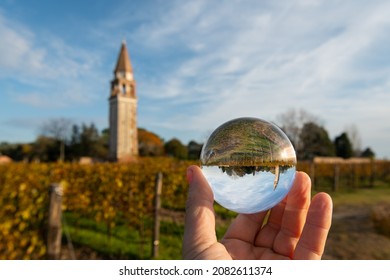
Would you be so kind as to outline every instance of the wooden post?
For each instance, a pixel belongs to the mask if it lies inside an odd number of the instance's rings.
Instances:
[[[159,243],[160,227],[160,214],[161,202],[162,182],[162,174],[160,171],[156,176],[155,192],[154,211],[154,228],[153,233],[152,248],[152,258],[157,258],[158,256]]]
[[[312,162],[311,160],[310,167],[310,173],[311,181],[313,189],[316,189],[315,180],[315,164],[314,159]]]
[[[61,205],[63,192],[61,184],[51,184],[49,193],[50,195],[49,216],[48,227],[47,250],[47,259],[59,259],[61,250],[62,225],[61,223],[62,211]]]
[[[352,165],[350,164],[346,165],[348,166],[348,169],[347,169],[349,173],[348,176],[348,183],[350,188],[352,189],[353,187],[353,172]]]
[[[358,184],[357,186],[357,179],[356,164],[351,164],[352,174],[352,188],[355,188],[353,189],[357,188]]]
[[[337,163],[335,163],[334,166],[334,178],[333,189],[332,189],[335,193],[338,190],[339,186],[340,165]]]
[[[371,169],[370,182],[370,187],[372,188],[374,187],[375,179],[375,160],[373,159],[371,159],[370,165]]]

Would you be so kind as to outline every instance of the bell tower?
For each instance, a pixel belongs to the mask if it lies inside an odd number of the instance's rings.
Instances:
[[[133,75],[133,71],[128,52],[125,42],[123,40],[121,47],[115,69],[114,70],[114,77],[111,83],[111,91],[109,99],[109,125],[110,129],[109,150],[109,159],[115,161],[126,161],[131,160],[138,156],[138,147],[137,124],[136,118],[137,116],[137,108],[136,85]]]

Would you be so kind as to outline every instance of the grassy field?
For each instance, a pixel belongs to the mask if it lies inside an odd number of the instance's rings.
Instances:
[[[341,192],[329,193],[332,197],[333,202],[335,208],[342,206],[372,206],[376,204],[381,203],[390,202],[390,188],[382,187],[377,188],[371,188],[352,190]]]

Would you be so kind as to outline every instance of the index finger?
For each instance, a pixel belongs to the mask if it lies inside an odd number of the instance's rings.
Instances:
[[[212,191],[198,166],[192,166],[188,168],[187,173],[188,181],[190,181],[187,201],[186,205],[185,224],[185,228],[183,242],[183,257],[187,259],[193,259],[199,256],[199,254],[207,248],[216,243],[217,241],[215,230],[215,218],[213,206],[214,200]]]

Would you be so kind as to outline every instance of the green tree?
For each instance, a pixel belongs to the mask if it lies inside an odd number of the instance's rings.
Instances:
[[[0,155],[5,155],[10,157],[14,159],[16,159],[12,157],[12,156],[17,145],[6,142],[1,142],[0,145]]]
[[[335,156],[334,146],[328,135],[328,132],[321,126],[313,122],[309,122],[304,124],[302,130],[300,134],[300,143],[301,143],[300,147],[297,151],[297,155],[299,159],[306,160],[310,160],[317,156]]]
[[[167,155],[181,159],[187,159],[188,157],[188,152],[187,147],[180,142],[180,140],[174,138],[164,144],[165,152]]]
[[[375,153],[370,149],[372,148],[368,147],[361,153],[361,157],[372,158],[372,159],[375,158]]]
[[[198,143],[194,141],[190,141],[187,146],[188,148],[188,159],[195,160],[199,159],[202,148],[203,145]]]
[[[94,156],[99,137],[99,133],[97,129],[93,123],[91,123],[88,127],[86,124],[82,124],[81,130],[80,137],[81,150],[82,156]]]
[[[36,160],[45,162],[49,162],[58,160],[58,144],[59,144],[58,140],[52,137],[49,137],[41,135],[35,140],[33,147],[33,159]]]
[[[84,123],[80,125],[74,124],[72,127],[72,133],[70,139],[68,151],[68,159],[73,160],[77,160],[81,157],[89,157],[101,159],[105,159],[107,157],[108,149],[108,138],[109,133],[108,129],[104,129],[100,134],[94,123],[88,125]]]
[[[106,159],[108,155],[109,143],[109,128],[106,128],[101,131],[99,142],[99,150],[100,158],[105,159]]]
[[[24,159],[24,156],[22,146],[21,144],[17,144],[5,142],[2,142],[0,145],[0,155],[5,155],[13,159],[13,160],[20,161]]]
[[[80,136],[80,128],[77,124],[73,124],[72,127],[72,131],[71,138],[69,146],[69,150],[68,155],[69,159],[74,160],[80,158],[81,154],[82,155],[81,151]]]
[[[351,142],[348,137],[347,133],[343,132],[343,133],[335,138],[334,144],[335,148],[336,156],[344,158],[349,158],[353,156],[353,150]]]

